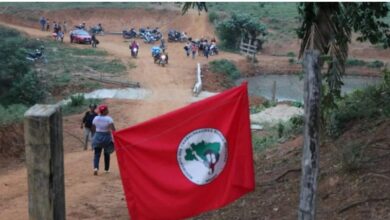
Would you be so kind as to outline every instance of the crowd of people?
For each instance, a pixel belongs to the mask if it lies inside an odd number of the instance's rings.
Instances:
[[[209,41],[205,38],[201,38],[200,40],[193,40],[189,39],[185,45],[184,48],[185,52],[188,58],[191,54],[193,59],[195,59],[196,55],[203,56],[207,58],[211,55],[213,55],[218,54],[218,50],[216,46],[216,40],[217,39],[213,38]]]

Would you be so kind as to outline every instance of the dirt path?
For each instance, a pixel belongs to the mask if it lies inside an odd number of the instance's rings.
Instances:
[[[169,64],[164,68],[153,63],[150,53],[150,46],[141,43],[139,56],[135,61],[137,68],[129,71],[129,80],[140,82],[141,86],[153,92],[147,99],[140,101],[108,100],[104,101],[109,104],[110,112],[118,128],[123,128],[175,109],[190,103],[192,87],[195,81],[196,62],[204,63],[208,61],[203,57],[199,57],[194,60],[185,56],[182,44],[168,43]],[[129,219],[128,215],[115,155],[113,154],[111,162],[111,173],[92,176],[92,151],[82,151],[82,146],[79,139],[82,135],[79,125],[81,114],[64,118],[64,129],[66,204],[67,219]],[[0,219],[7,219],[20,220],[28,219],[27,186],[26,169],[23,167],[4,174],[0,176]],[[100,46],[117,58],[124,60],[131,59],[128,48],[128,43],[119,36],[105,36],[98,38],[101,42]],[[188,27],[199,27],[188,30],[197,35],[205,35],[209,29],[206,16],[189,15]],[[35,29],[7,24],[2,24],[15,28],[35,37],[47,37],[47,33]],[[234,54],[221,53],[221,55],[210,59],[219,59],[223,57],[237,60],[243,58]],[[77,47],[88,47],[84,45],[73,45]],[[68,37],[65,42],[68,43]]]

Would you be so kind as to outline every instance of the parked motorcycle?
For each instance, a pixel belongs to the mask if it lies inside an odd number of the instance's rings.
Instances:
[[[185,42],[189,39],[188,38],[186,35],[174,30],[170,30],[168,33],[168,42]]]
[[[47,63],[47,60],[44,54],[44,48],[42,47],[39,49],[37,49],[33,52],[28,52],[26,56],[26,60],[33,62],[40,62]]]
[[[134,29],[134,28],[129,29],[131,30],[123,30],[122,32],[122,36],[124,39],[128,39],[135,38],[139,35]]]

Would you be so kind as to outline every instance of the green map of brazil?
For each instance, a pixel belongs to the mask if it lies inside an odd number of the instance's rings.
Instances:
[[[220,152],[221,145],[217,142],[209,143],[202,140],[202,141],[196,144],[195,143],[191,143],[190,147],[186,149],[186,153],[184,159],[187,161],[191,161],[195,160],[203,163],[209,170],[209,174],[213,174],[215,166],[219,160],[220,156],[219,152]]]

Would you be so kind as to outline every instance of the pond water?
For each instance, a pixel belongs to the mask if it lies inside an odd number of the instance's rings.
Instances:
[[[249,93],[250,95],[254,95],[266,97],[268,99],[272,99],[272,92],[273,82],[276,81],[276,98],[280,101],[290,100],[303,101],[303,79],[301,80],[299,76],[295,75],[262,75],[254,77],[243,78],[236,81],[236,84],[240,84],[244,81],[248,81]],[[378,84],[382,82],[382,77],[348,76],[344,76],[343,79],[344,85],[342,88],[342,94],[349,93],[357,89],[366,87],[370,85],[374,85]]]

